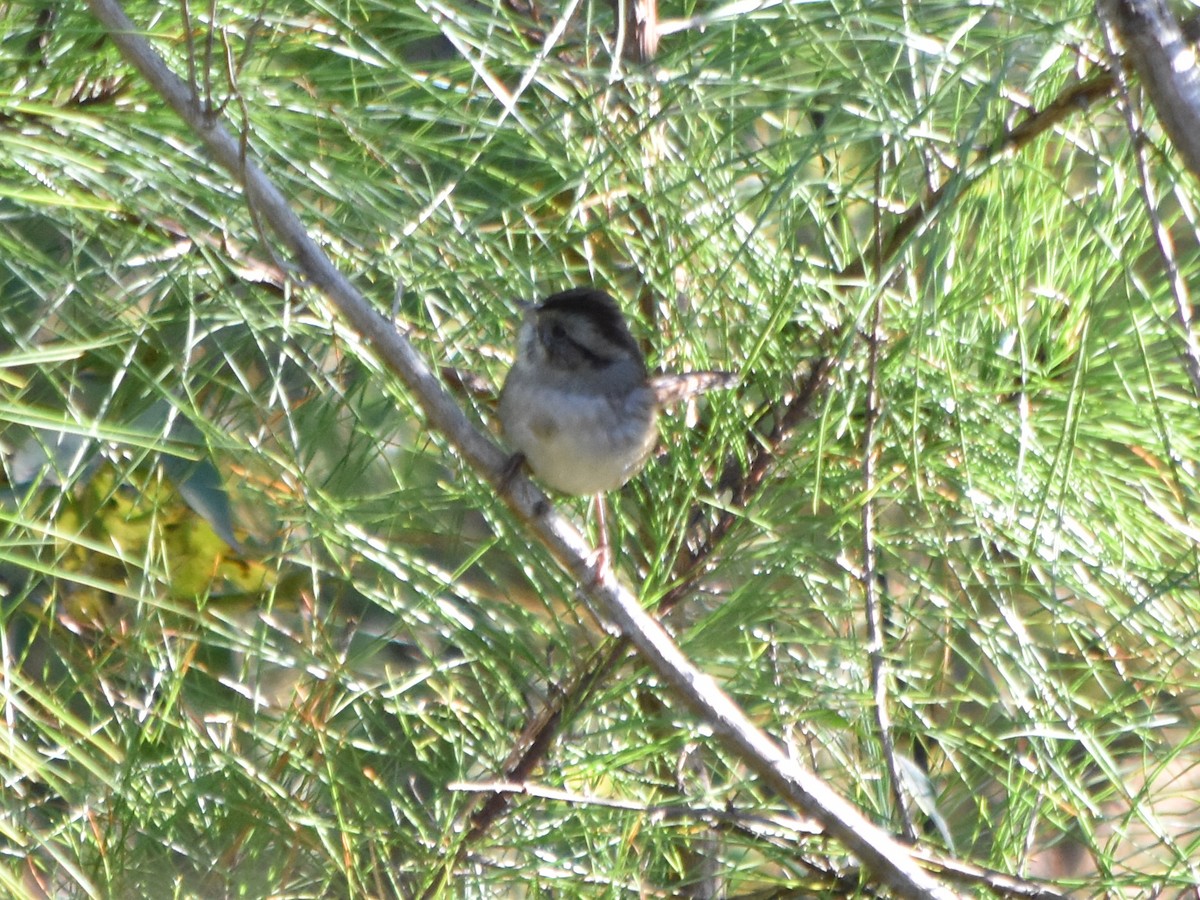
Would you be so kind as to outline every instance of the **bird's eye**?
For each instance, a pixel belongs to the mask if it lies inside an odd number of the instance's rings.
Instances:
[[[550,327],[550,336],[552,340],[560,342],[565,340],[567,336],[566,330],[560,322],[554,321]]]

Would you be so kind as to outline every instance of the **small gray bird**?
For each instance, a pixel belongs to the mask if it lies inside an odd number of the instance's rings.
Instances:
[[[566,494],[596,495],[601,529],[601,553],[606,555],[607,544],[599,495],[622,486],[643,468],[657,441],[659,409],[708,390],[730,387],[737,379],[728,373],[710,372],[648,376],[644,357],[612,296],[593,288],[581,287],[555,294],[527,310],[518,335],[516,358],[500,394],[499,415],[506,438],[543,483]]]

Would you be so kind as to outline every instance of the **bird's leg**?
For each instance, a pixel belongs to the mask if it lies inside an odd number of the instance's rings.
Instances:
[[[595,494],[592,501],[596,511],[599,531],[598,545],[586,556],[585,565],[588,575],[576,590],[576,594],[586,607],[601,630],[611,637],[621,637],[622,633],[619,627],[599,611],[588,595],[588,591],[599,587],[606,577],[612,574],[611,555],[605,518],[605,500],[603,494]]]
[[[506,460],[500,478],[500,488],[502,493],[506,493],[511,490],[512,485],[517,476],[521,471],[526,462],[526,458],[524,454],[520,452],[516,452]]]
[[[600,582],[611,569],[611,548],[609,543],[605,509],[605,499],[603,494],[595,494],[593,498],[593,504],[596,512],[598,532],[597,546],[589,555],[587,563],[592,570],[596,581]]]

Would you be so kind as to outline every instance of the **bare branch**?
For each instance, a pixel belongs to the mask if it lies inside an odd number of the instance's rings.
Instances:
[[[862,441],[862,470],[864,497],[862,512],[863,556],[861,580],[864,592],[873,703],[881,750],[886,766],[893,796],[906,838],[915,840],[915,832],[912,816],[906,799],[896,761],[890,714],[888,685],[889,675],[885,644],[886,620],[881,593],[878,588],[875,490],[877,486],[876,459],[876,437],[881,414],[881,395],[879,383],[879,358],[882,339],[883,290],[879,289],[873,305],[870,330],[866,336],[868,348],[866,407]]]
[[[1200,69],[1195,48],[1186,38],[1180,25],[1163,0],[1099,0],[1097,7],[1101,17],[1115,32],[1125,49],[1124,57],[1138,74],[1164,129],[1190,171],[1200,178]]]
[[[1188,160],[1189,148],[1177,140],[1167,119],[1170,114],[1178,123],[1184,118],[1182,109],[1167,114],[1159,103],[1176,104],[1174,94],[1166,94],[1153,80],[1162,76],[1158,65],[1142,57],[1154,57],[1155,37],[1162,41],[1176,41],[1182,46],[1183,36],[1170,13],[1153,3],[1101,1],[1098,5],[1110,51],[1116,61],[1119,43],[1130,44],[1133,62],[1169,134],[1194,173],[1200,173]],[[1121,105],[1132,140],[1142,198],[1176,308],[1175,315],[1184,340],[1184,366],[1195,392],[1200,396],[1200,340],[1194,328],[1194,314],[1188,286],[1178,266],[1171,234],[1159,213],[1159,203],[1154,194],[1152,174],[1146,150],[1146,142],[1139,115],[1130,95],[1124,73],[1118,61],[1114,65],[1120,90]],[[1192,120],[1186,140],[1200,148],[1200,134],[1193,133],[1200,119]],[[1191,59],[1190,80],[1194,81],[1196,76],[1195,50],[1188,46],[1185,59]],[[1189,79],[1180,75],[1181,93]],[[1194,100],[1200,101],[1200,87],[1196,87]],[[1145,14],[1139,9],[1147,6]]]
[[[794,817],[745,813],[733,808],[714,809],[676,804],[649,805],[628,800],[577,793],[529,782],[455,782],[447,786],[449,790],[532,797],[569,804],[595,806],[637,812],[655,820],[677,821],[694,819],[721,827],[732,828],[761,840],[788,840],[800,835],[820,834],[820,828],[812,821]],[[1020,878],[923,850],[916,850],[915,855],[930,867],[963,884],[986,887],[1004,896],[1030,898],[1034,900],[1063,900],[1064,895],[1045,884]]]

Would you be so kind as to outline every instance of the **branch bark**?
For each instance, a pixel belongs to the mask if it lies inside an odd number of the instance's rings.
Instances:
[[[909,849],[870,821],[826,783],[788,757],[780,745],[756,727],[714,680],[693,666],[654,618],[642,609],[633,593],[613,576],[597,582],[588,567],[589,548],[580,532],[553,510],[546,496],[526,478],[505,479],[507,455],[467,418],[410,342],[366,301],[309,236],[282,193],[243,152],[243,148],[196,92],[165,65],[115,0],[88,0],[88,5],[126,59],[186,123],[216,161],[243,186],[249,207],[289,251],[300,271],[405,384],[421,408],[430,427],[442,434],[473,470],[491,484],[528,529],[581,584],[602,613],[619,627],[653,668],[723,744],[798,812],[811,817],[860,859],[878,880],[905,898],[950,898],[956,895],[921,868]]]
[[[1186,36],[1168,9],[1158,0],[1098,0],[1097,7],[1113,59],[1122,107],[1131,136],[1144,206],[1154,232],[1155,242],[1176,307],[1175,316],[1184,342],[1183,362],[1194,391],[1200,397],[1200,338],[1197,334],[1189,287],[1178,266],[1172,235],[1161,215],[1160,201],[1156,198],[1146,140],[1136,105],[1132,101],[1119,54],[1124,44],[1126,57],[1138,73],[1165,129],[1192,173],[1200,176],[1200,132],[1200,81],[1193,35]],[[1192,19],[1189,29],[1194,32],[1196,22]]]
[[[1137,72],[1164,129],[1189,170],[1200,178],[1200,65],[1194,45],[1188,41],[1178,21],[1163,0],[1099,0],[1097,7],[1102,18],[1111,24],[1125,49],[1124,57]]]

